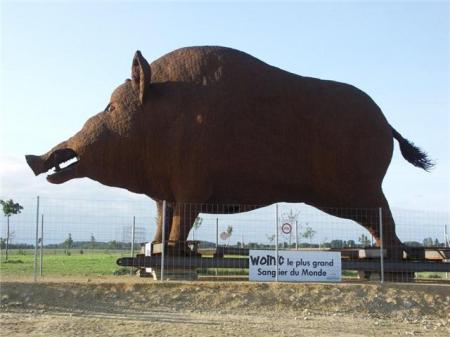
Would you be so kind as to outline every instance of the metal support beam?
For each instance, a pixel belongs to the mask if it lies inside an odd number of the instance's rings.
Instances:
[[[160,276],[160,280],[163,281],[164,279],[164,269],[165,265],[164,261],[165,253],[165,238],[166,232],[165,234],[166,228],[166,209],[167,205],[165,200],[163,201],[162,214],[162,238],[161,253],[161,257],[162,263],[160,263],[161,267]]]
[[[35,240],[34,260],[34,282],[38,281],[37,280],[37,260],[38,250],[39,230],[39,206],[40,208],[39,202],[40,204],[39,196],[37,196],[36,216],[36,221]]]
[[[182,268],[232,268],[245,269],[249,267],[249,263],[248,258],[213,258],[167,256],[163,259],[159,256],[139,256],[135,258],[126,257],[117,259],[117,264],[121,266],[133,266],[142,268],[147,267],[160,268],[163,262],[165,267]],[[384,261],[384,272],[419,272],[423,271],[438,272],[450,272],[450,263],[436,262],[413,261],[403,262],[392,262]],[[379,272],[380,263],[376,260],[372,261],[348,261],[342,260],[342,270],[359,270]]]
[[[382,213],[382,209],[380,206],[379,211],[379,221],[380,241],[380,276],[381,274],[380,281],[382,283],[384,283],[384,263],[383,244],[383,224]]]

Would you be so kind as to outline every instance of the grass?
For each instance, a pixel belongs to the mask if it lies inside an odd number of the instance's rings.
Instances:
[[[43,276],[79,276],[83,277],[102,276],[107,276],[126,273],[128,269],[119,266],[115,263],[118,258],[131,255],[128,251],[101,250],[84,250],[82,254],[80,250],[72,249],[69,255],[65,254],[63,249],[47,249],[44,254],[43,271]],[[3,250],[0,259],[0,275],[5,276],[29,276],[33,275],[34,267],[34,250],[11,250],[9,254],[9,258],[6,262]],[[217,269],[217,275],[248,275],[248,269]],[[421,272],[416,274],[419,279],[446,279],[445,273],[427,272]],[[199,270],[201,275],[216,275],[216,268],[206,268]],[[344,278],[357,278],[357,272],[345,270],[341,273]],[[38,271],[39,269],[39,256],[38,258]],[[243,256],[241,258],[248,258]]]
[[[417,274],[416,272],[416,277],[420,279],[447,279],[447,274],[444,272],[418,272]],[[450,280],[450,273],[448,273],[448,276]]]
[[[43,275],[52,276],[88,276],[111,275],[120,268],[116,263],[117,259],[123,256],[128,256],[129,252],[103,251],[94,251],[81,254],[76,250],[72,250],[70,256],[65,254],[63,250],[50,250],[44,254],[43,261]],[[6,276],[28,276],[33,274],[34,268],[34,255],[30,252],[22,252],[14,251],[9,254],[8,262],[3,255],[1,256],[0,274]],[[38,258],[38,271],[39,269],[39,256]]]

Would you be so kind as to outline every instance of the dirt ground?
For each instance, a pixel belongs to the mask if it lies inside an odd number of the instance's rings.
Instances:
[[[434,284],[389,284],[381,285],[373,283],[311,284],[230,282],[170,282],[160,283],[148,280],[123,276],[88,279],[47,279],[43,282],[34,283],[28,279],[15,280],[3,278],[1,284],[1,335],[6,336],[252,336],[396,336],[450,336],[450,285]]]

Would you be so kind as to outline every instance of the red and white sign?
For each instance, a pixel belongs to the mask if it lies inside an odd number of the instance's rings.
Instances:
[[[291,224],[287,223],[284,223],[281,227],[282,232],[285,234],[290,234],[292,230],[292,228]]]

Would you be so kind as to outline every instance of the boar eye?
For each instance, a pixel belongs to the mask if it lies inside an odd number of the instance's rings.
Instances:
[[[104,111],[106,112],[110,112],[114,110],[115,109],[113,105],[110,103],[109,103],[105,109]]]

